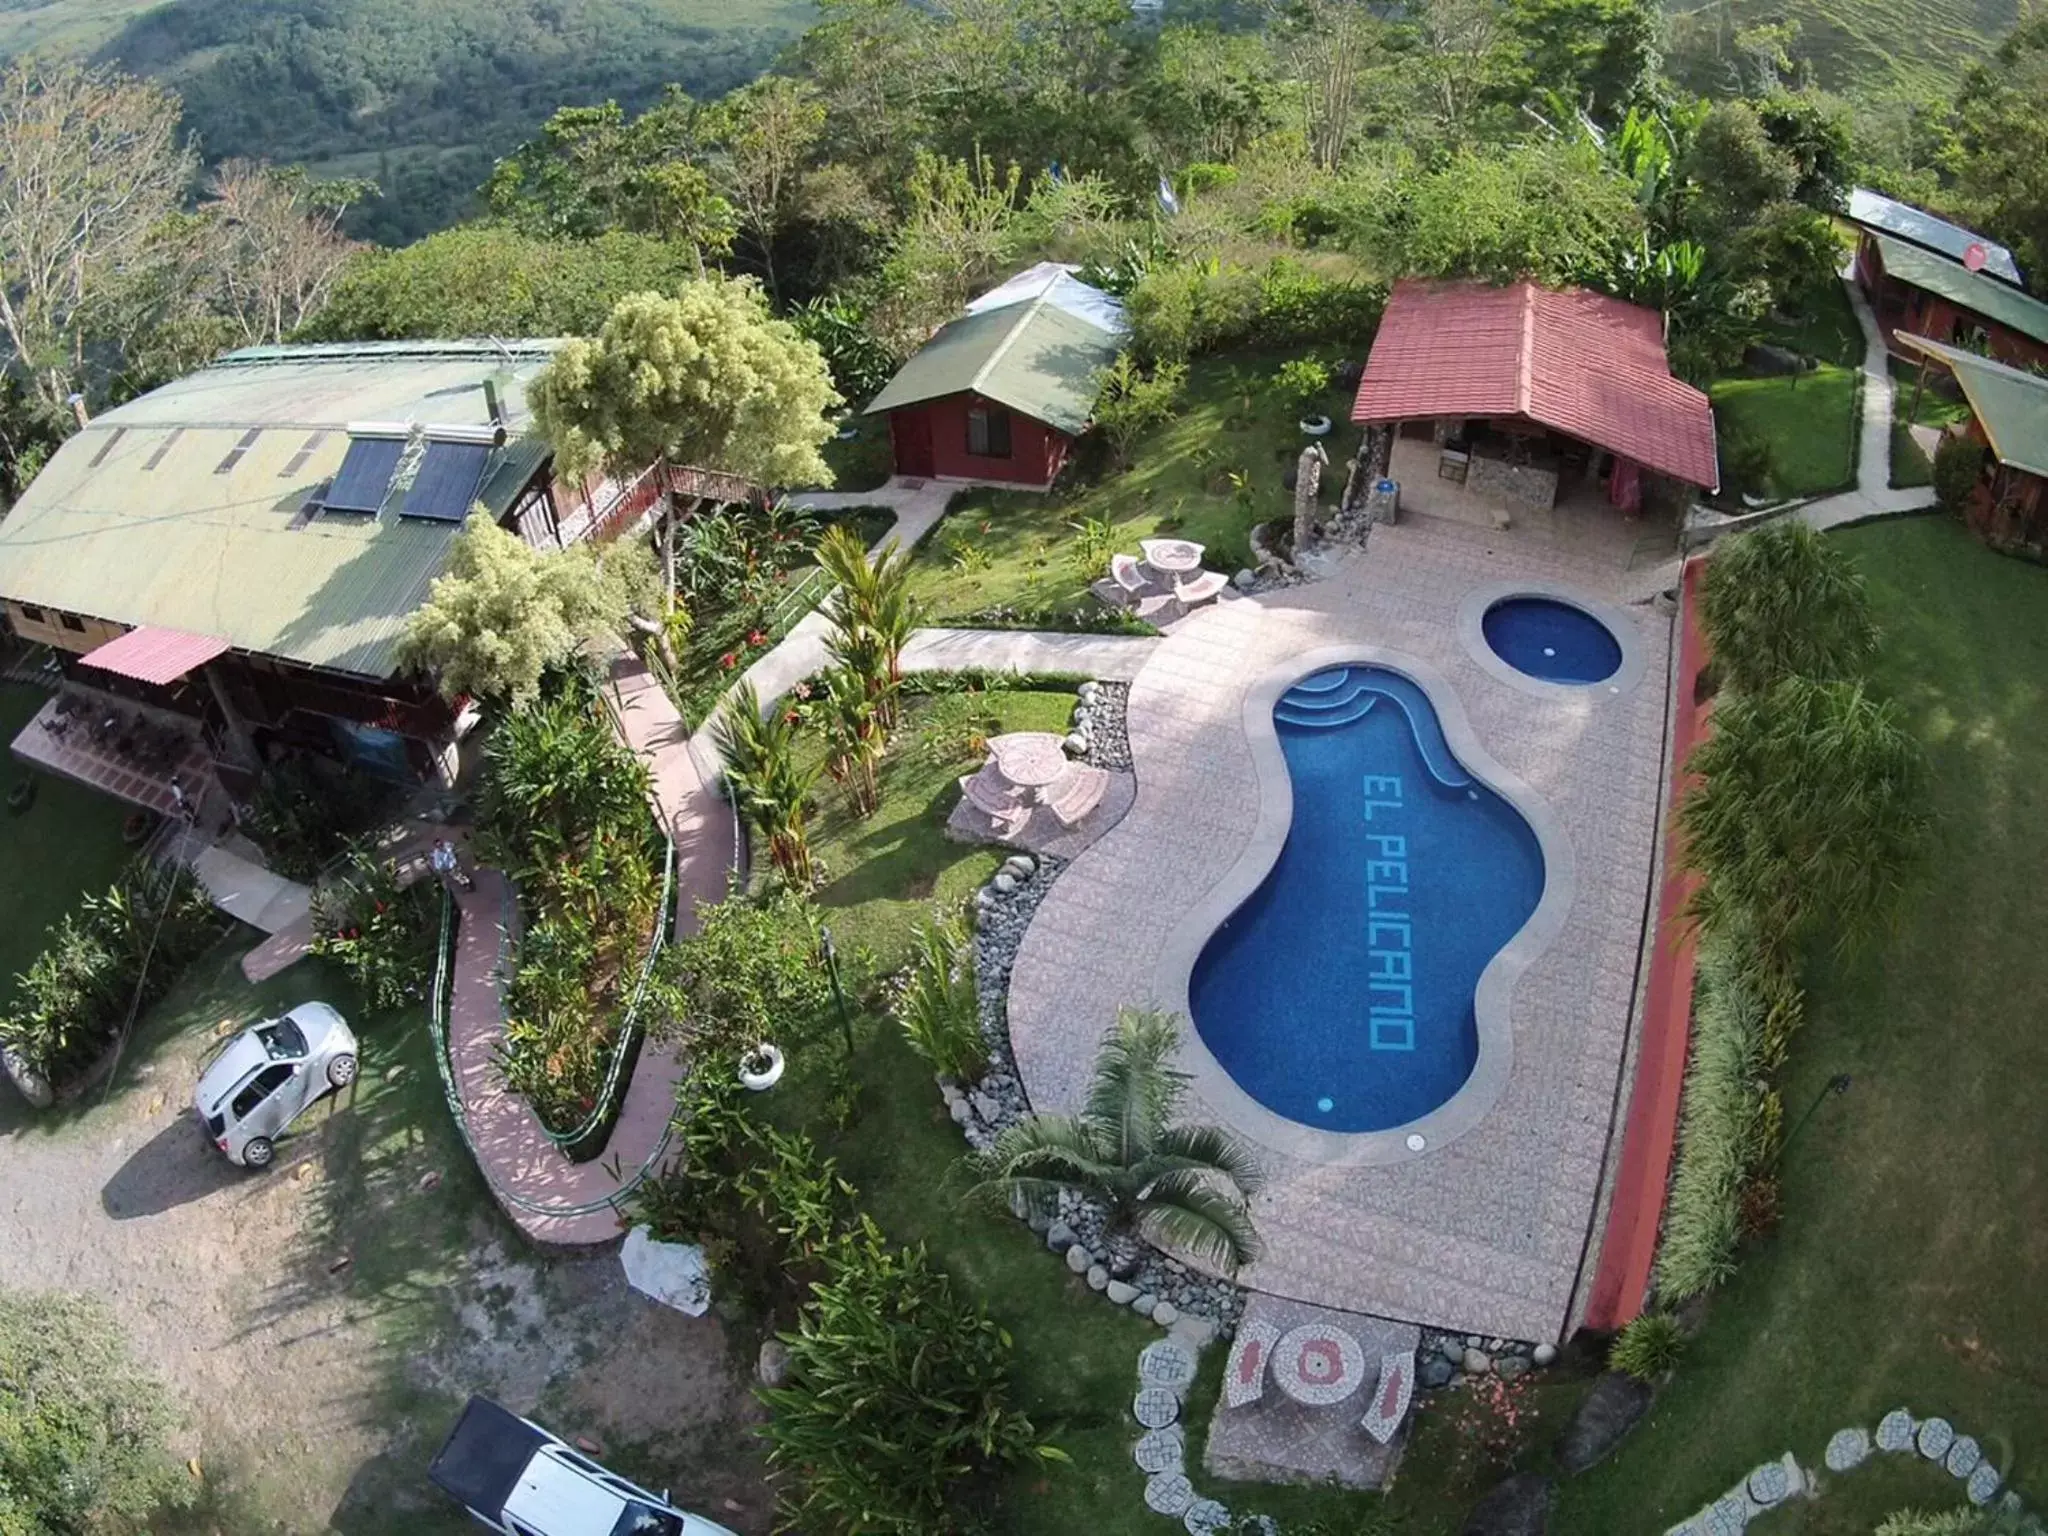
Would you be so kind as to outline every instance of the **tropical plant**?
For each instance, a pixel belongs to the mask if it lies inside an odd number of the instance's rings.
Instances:
[[[814,881],[808,837],[810,794],[820,769],[799,766],[797,714],[777,707],[764,718],[757,692],[744,681],[731,692],[713,724],[713,739],[724,761],[729,788],[744,818],[767,843],[771,859],[795,890],[807,892]]]
[[[334,879],[317,887],[312,904],[314,936],[311,952],[335,960],[354,981],[373,1011],[386,1011],[425,996],[432,975],[434,939],[438,927],[431,883],[402,886],[395,865],[364,844],[351,849],[346,867]]]
[[[1684,1352],[1685,1336],[1677,1318],[1668,1312],[1645,1312],[1626,1325],[1610,1347],[1609,1363],[1612,1368],[1644,1382],[1653,1382],[1667,1375],[1676,1367]]]
[[[981,1030],[972,938],[959,918],[936,919],[916,930],[912,946],[913,958],[894,1004],[893,1013],[912,1049],[940,1075],[961,1080],[976,1079],[987,1066],[987,1044]]]
[[[14,1004],[0,1019],[0,1041],[38,1073],[59,1083],[91,1066],[118,1038],[138,1011],[164,994],[183,968],[214,941],[220,923],[203,886],[188,867],[141,858],[130,863],[105,892],[85,897],[76,912],[65,914],[50,930],[46,947],[16,980]]]
[[[804,713],[821,727],[827,743],[825,766],[830,777],[845,788],[856,817],[872,814],[880,805],[879,767],[886,743],[872,676],[857,665],[838,665],[822,672]],[[833,655],[841,654],[840,637],[834,636]]]
[[[1755,531],[1734,536],[1719,544],[1707,565],[1701,600],[1701,618],[1712,644],[1716,667],[1726,685],[1748,692],[1761,692],[1792,673],[1820,681],[1855,677],[1876,648],[1877,632],[1860,575],[1839,548],[1799,518],[1783,518]]]
[[[825,608],[836,633],[829,644],[837,661],[861,672],[884,732],[894,729],[897,715],[896,695],[902,679],[901,654],[922,614],[909,589],[911,554],[891,538],[871,560],[853,529],[842,523],[830,526],[815,548],[815,558],[836,586]]]
[[[1291,413],[1305,420],[1313,413],[1319,414],[1318,406],[1329,389],[1330,373],[1328,365],[1311,356],[1288,360],[1272,376],[1271,383],[1274,394]]]
[[[1008,1127],[975,1161],[982,1196],[1045,1203],[1072,1189],[1107,1205],[1113,1237],[1136,1234],[1232,1274],[1252,1260],[1259,1246],[1247,1204],[1263,1180],[1251,1149],[1219,1127],[1174,1125],[1187,1078],[1170,1065],[1180,1040],[1177,1020],[1160,1012],[1124,1008],[1101,1044],[1084,1108],[1077,1115],[1037,1114]]]
[[[2043,1528],[2039,1517],[2023,1512],[1960,1506],[1946,1511],[1903,1510],[1890,1515],[1875,1528],[1874,1536],[2039,1536]]]
[[[308,756],[266,766],[239,821],[241,830],[262,848],[267,866],[282,876],[304,882],[314,881],[331,858],[346,851],[349,839],[365,831],[394,794],[391,784],[327,760]]]
[[[920,1247],[894,1250],[871,1219],[862,1215],[857,1226],[820,1251],[824,1269],[795,1330],[782,1336],[790,1352],[790,1380],[760,1394],[773,1412],[766,1429],[770,1463],[784,1484],[781,1513],[789,1526],[811,1531],[915,1536],[964,1529],[981,1497],[983,1481],[1004,1467],[1066,1460],[1012,1404],[1011,1337],[989,1317],[984,1304],[967,1302]]]
[[[1780,1145],[1782,1110],[1769,1076],[1783,1061],[1786,1043],[1801,1019],[1800,993],[1789,971],[1761,953],[1749,935],[1739,932],[1709,937],[1700,945],[1691,1055],[1684,1081],[1676,1164],[1657,1261],[1657,1292],[1669,1303],[1683,1301],[1718,1286],[1733,1272],[1735,1250],[1745,1230],[1745,1196],[1770,1172]]]
[[[490,737],[480,800],[481,826],[494,853],[519,882],[548,881],[565,860],[581,857],[603,834],[648,826],[649,782],[646,764],[616,738],[592,681],[579,672],[558,673],[547,695],[530,707],[508,713]]]
[[[690,1042],[694,1050],[726,1056],[765,1040],[799,1046],[817,1037],[831,995],[820,957],[815,911],[794,892],[784,890],[755,898],[739,892],[716,904],[699,904],[697,930],[671,947],[663,958],[662,977],[670,995],[669,1022],[663,1029]]]
[[[0,1530],[11,1536],[87,1536],[142,1529],[159,1511],[190,1504],[194,1485],[168,1443],[179,1419],[164,1385],[136,1361],[107,1305],[84,1295],[0,1290]]]
[[[1156,364],[1148,377],[1131,351],[1123,351],[1097,377],[1093,425],[1109,447],[1116,470],[1128,468],[1132,448],[1140,437],[1169,418],[1185,389],[1187,370],[1184,362],[1164,361]]]
[[[1679,814],[1689,863],[1705,877],[1690,910],[1708,932],[1743,924],[1761,945],[1787,949],[1823,928],[1844,945],[1882,925],[1922,848],[1928,826],[1923,752],[1894,704],[1876,699],[1861,683],[1821,682],[1795,674],[1762,693],[1737,690],[1718,704],[1714,732],[1687,761],[1698,782],[1686,795]]]
[[[1093,578],[1105,570],[1116,551],[1117,529],[1106,517],[1079,517],[1069,521],[1067,526],[1073,536],[1069,547],[1074,567],[1086,578]]]

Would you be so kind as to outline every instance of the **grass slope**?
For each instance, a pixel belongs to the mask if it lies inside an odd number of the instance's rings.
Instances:
[[[1831,89],[1872,94],[1950,97],[1963,68],[1983,57],[2012,29],[2019,15],[2018,0],[1797,0],[1789,5],[1774,0],[1691,0],[1669,7],[1675,27],[1710,38],[1718,31],[1722,59],[1732,56],[1734,31],[1791,20],[1800,30],[1788,49],[1794,60],[1808,65],[1819,83]],[[1703,58],[1687,82],[1703,89],[1714,84]]]
[[[1795,1123],[1835,1072],[1853,1074],[1851,1092],[1825,1104],[1787,1147],[1781,1229],[1746,1255],[1651,1416],[1610,1463],[1563,1487],[1556,1529],[1575,1531],[1660,1530],[1722,1491],[1748,1468],[1789,1448],[1812,1466],[1834,1428],[1873,1423],[1894,1405],[1943,1416],[1978,1437],[2034,1507],[2048,1495],[2048,1335],[2040,1328],[2040,1296],[2048,1281],[2048,1117],[2039,1085],[2048,1075],[2047,890],[2035,876],[2048,859],[2048,572],[1989,552],[1948,521],[1914,518],[1835,534],[1866,577],[1885,633],[1877,680],[1901,704],[1932,759],[1933,856],[1907,893],[1896,932],[1868,951],[1815,970],[1806,1028],[1792,1043],[1783,1101]],[[1887,1464],[1831,1480],[1825,1497],[1751,1527],[1772,1536],[1863,1533],[1900,1504],[1952,1505],[1955,1482],[1911,1464]]]
[[[0,1009],[12,1002],[15,976],[31,964],[44,947],[46,931],[85,895],[105,890],[130,855],[121,837],[124,812],[115,800],[71,782],[35,772],[36,799],[25,813],[0,809],[0,933]],[[11,741],[48,700],[48,694],[34,687],[0,684],[0,742]],[[0,771],[0,788],[31,772],[14,761]]]

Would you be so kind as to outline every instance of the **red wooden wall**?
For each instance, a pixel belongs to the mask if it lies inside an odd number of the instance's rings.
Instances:
[[[896,473],[907,476],[1002,480],[1037,486],[1049,485],[1064,463],[1071,441],[1067,435],[1030,417],[967,392],[889,412]],[[1011,425],[1011,455],[1007,458],[979,456],[968,453],[968,412],[976,408],[1009,413]]]
[[[2034,364],[2048,365],[2048,345],[1950,301],[1887,275],[1874,241],[1866,234],[1859,243],[1856,266],[1859,282],[1871,301],[1889,343],[1893,332],[1901,330],[1944,343],[1956,344],[1956,323],[1962,320],[1965,329],[1980,328],[1988,339],[1993,358],[2022,368]]]

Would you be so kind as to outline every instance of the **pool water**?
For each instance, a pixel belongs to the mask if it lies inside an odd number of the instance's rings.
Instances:
[[[1603,682],[1619,670],[1624,656],[1617,638],[1601,620],[1574,604],[1546,597],[1525,596],[1506,599],[1488,608],[1481,622],[1486,643],[1503,660],[1521,672],[1544,681],[1581,685]]]
[[[1347,1132],[1383,1131],[1419,1119],[1450,1099],[1470,1075],[1479,1052],[1473,994],[1487,963],[1525,924],[1541,897],[1545,869],[1536,836],[1516,809],[1472,777],[1451,753],[1427,694],[1409,678],[1386,668],[1347,665],[1312,674],[1281,696],[1273,716],[1293,786],[1293,821],[1277,863],[1257,891],[1210,937],[1190,976],[1193,1024],[1218,1062],[1250,1096],[1276,1114],[1318,1129]]]

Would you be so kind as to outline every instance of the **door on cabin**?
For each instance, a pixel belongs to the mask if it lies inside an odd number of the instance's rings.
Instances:
[[[930,478],[936,473],[932,428],[929,413],[921,407],[894,413],[890,418],[896,471],[901,476]]]

